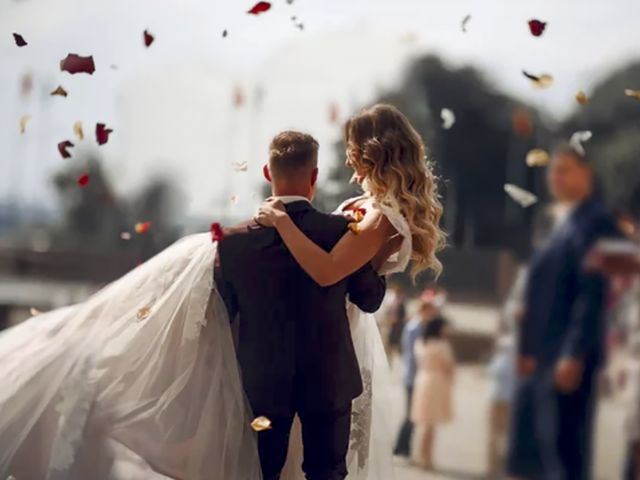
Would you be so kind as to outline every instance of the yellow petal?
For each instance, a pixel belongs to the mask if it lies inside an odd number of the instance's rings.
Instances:
[[[139,309],[136,316],[138,320],[143,320],[147,318],[150,314],[152,309],[148,306],[146,306]]]
[[[348,228],[354,235],[358,235],[360,232],[360,230],[357,222],[352,222],[348,224]]]
[[[625,95],[640,100],[640,90],[626,89],[625,91]]]
[[[20,133],[23,134],[25,133],[28,122],[30,121],[32,117],[29,115],[25,115],[21,117],[20,122]]]
[[[84,138],[84,134],[81,121],[76,121],[73,126],[73,131],[75,135],[80,139],[78,140],[83,140]]]
[[[590,101],[585,92],[581,90],[576,93],[575,97],[577,102],[582,105],[587,105],[591,102]]]
[[[362,221],[364,218],[364,214],[359,210],[355,210],[353,214],[354,221],[358,223]]]
[[[270,419],[264,416],[260,416],[256,418],[251,422],[251,426],[254,431],[259,432],[267,430],[272,428]]]
[[[554,82],[554,79],[552,75],[548,74],[543,74],[539,76],[537,80],[533,82],[534,87],[538,89],[546,89],[552,86]]]
[[[526,164],[530,167],[542,167],[548,165],[550,161],[549,153],[542,149],[537,148],[531,150],[527,153],[526,160]]]

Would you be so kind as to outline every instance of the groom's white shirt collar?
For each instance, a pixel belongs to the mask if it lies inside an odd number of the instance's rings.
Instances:
[[[279,196],[271,197],[278,200],[285,204],[288,204],[300,201],[305,201],[309,203],[310,203],[310,200],[303,196],[292,195],[288,196]]]

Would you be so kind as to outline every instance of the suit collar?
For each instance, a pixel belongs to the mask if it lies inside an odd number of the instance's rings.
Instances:
[[[308,210],[312,210],[313,208],[312,204],[306,199],[301,199],[303,200],[298,200],[285,204],[285,208],[288,214],[292,213],[304,211]]]

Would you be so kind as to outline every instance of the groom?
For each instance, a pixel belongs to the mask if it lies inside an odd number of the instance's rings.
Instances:
[[[226,304],[230,318],[239,322],[237,351],[244,387],[255,417],[264,416],[271,420],[272,428],[258,434],[258,450],[265,480],[278,480],[286,459],[290,432],[294,415],[298,414],[301,421],[304,450],[303,469],[308,480],[341,480],[347,476],[346,457],[349,443],[351,403],[362,391],[360,372],[351,338],[345,303],[347,297],[364,311],[372,312],[378,309],[385,293],[385,281],[368,265],[330,287],[321,288],[303,271],[289,252],[275,229],[262,227],[253,220],[226,230],[218,246],[215,273],[217,287]],[[281,200],[294,223],[313,241],[329,252],[348,229],[345,217],[317,212],[310,202],[315,193],[318,143],[310,135],[286,130],[271,141],[269,162],[264,174],[271,182],[273,195]]]

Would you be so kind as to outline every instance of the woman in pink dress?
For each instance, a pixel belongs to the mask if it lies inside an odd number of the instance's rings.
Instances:
[[[417,340],[414,346],[417,366],[418,368],[414,387],[411,417],[412,421],[418,428],[418,433],[415,440],[416,444],[415,452],[416,462],[424,468],[431,469],[433,465],[432,457],[436,426],[448,423],[453,419],[452,402],[452,389],[455,366],[455,361],[451,347],[447,337],[447,321],[441,317],[436,317],[426,325],[421,339]]]

